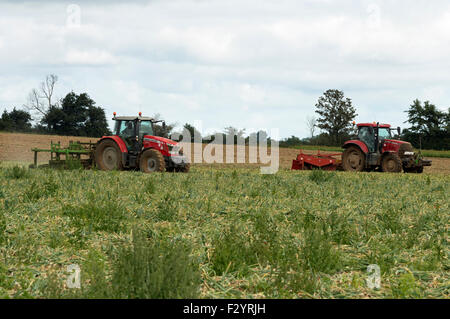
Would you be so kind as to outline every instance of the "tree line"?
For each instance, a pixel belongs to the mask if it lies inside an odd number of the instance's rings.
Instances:
[[[33,132],[64,135],[98,137],[111,134],[106,118],[104,108],[96,106],[96,102],[86,93],[77,94],[72,91],[63,98],[58,100],[54,98],[55,87],[58,80],[57,75],[48,75],[45,80],[40,84],[39,89],[32,89],[28,97],[28,103],[21,109],[14,108],[9,112],[5,110],[0,119],[0,131]],[[289,147],[303,145],[312,145],[341,146],[345,140],[352,138],[356,132],[352,122],[358,114],[350,98],[345,97],[344,92],[336,89],[331,89],[324,92],[315,105],[315,112],[318,116],[308,116],[305,123],[310,133],[310,137],[302,138],[293,135],[278,142],[281,147]],[[401,136],[403,140],[411,142],[414,147],[439,150],[444,149],[450,149],[450,107],[447,112],[439,110],[436,106],[429,101],[421,102],[416,98],[406,111],[408,118],[405,123],[409,123],[410,127],[403,130]],[[192,142],[197,141],[208,143],[214,140],[218,135],[225,142],[227,136],[233,136],[234,144],[241,140],[248,144],[250,140],[260,141],[265,140],[269,146],[272,140],[265,131],[252,132],[246,135],[245,129],[239,129],[231,126],[225,127],[223,131],[205,137],[192,125],[187,123],[182,127],[190,132]],[[169,123],[164,131],[161,125],[155,125],[155,135],[169,137],[176,125]],[[159,119],[159,114],[155,114],[154,118]],[[321,130],[320,134],[315,134],[316,130]]]
[[[318,100],[315,111],[320,118],[310,117],[306,118],[306,124],[310,132],[310,136],[306,138],[301,138],[294,136],[284,139],[280,142],[280,146],[287,147],[306,145],[341,146],[345,140],[352,138],[356,133],[352,123],[357,114],[355,109],[352,105],[351,99],[344,97],[344,92],[337,90],[327,90]],[[408,119],[403,123],[409,123],[410,127],[403,130],[400,137],[402,140],[410,142],[414,147],[419,148],[441,150],[446,150],[450,149],[450,107],[447,112],[439,110],[436,106],[429,101],[421,102],[416,98],[406,111]],[[322,133],[314,136],[315,128],[321,129]]]
[[[96,102],[86,93],[77,94],[72,91],[67,94],[63,99],[56,99],[54,95],[55,89],[58,79],[57,75],[48,75],[45,80],[40,84],[39,89],[32,89],[28,96],[28,102],[20,109],[13,108],[9,113],[5,109],[0,119],[0,131],[30,132],[77,136],[99,137],[111,134],[108,125],[104,109],[100,106],[96,106]]]

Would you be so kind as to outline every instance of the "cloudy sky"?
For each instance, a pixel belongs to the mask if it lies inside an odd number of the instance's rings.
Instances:
[[[293,135],[304,137],[308,135],[305,117],[314,115],[316,99],[327,89],[341,89],[353,102],[359,115],[356,120],[388,122],[405,127],[405,111],[414,99],[430,100],[443,110],[450,106],[450,2],[442,0],[425,1],[387,0],[382,1],[320,0],[252,0],[74,1],[0,1],[0,109],[11,109],[26,104],[28,93],[49,74],[58,74],[57,96],[62,97],[71,90],[77,93],[86,92],[111,116],[113,111],[127,116],[141,111],[148,116],[159,112],[168,122],[185,123],[202,123],[203,132],[231,125],[240,128],[279,128],[281,138]]]

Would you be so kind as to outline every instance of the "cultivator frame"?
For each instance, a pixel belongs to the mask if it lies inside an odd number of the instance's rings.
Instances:
[[[50,152],[50,159],[48,164],[40,165],[42,167],[62,167],[67,168],[73,163],[80,163],[76,165],[80,165],[85,168],[90,168],[95,164],[94,156],[94,152],[96,147],[96,143],[89,142],[85,142],[75,141],[77,142],[69,141],[68,147],[61,147],[61,142],[54,143],[51,141],[50,149],[46,149],[34,148],[30,151],[34,151],[34,164],[29,166],[33,168],[38,168],[38,153],[43,152]],[[82,156],[86,157],[88,158],[82,158]],[[61,158],[63,155],[64,159]]]
[[[305,154],[301,149],[295,160],[293,160],[291,170],[306,170],[319,169],[333,171],[341,169],[341,165],[342,161],[340,158],[335,158],[342,155],[342,153],[333,153],[321,154],[319,149],[317,154]]]

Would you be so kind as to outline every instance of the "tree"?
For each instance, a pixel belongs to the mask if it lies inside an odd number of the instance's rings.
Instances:
[[[72,91],[65,96],[60,102],[61,107],[54,105],[51,106],[43,118],[41,122],[47,125],[48,129],[53,133],[64,135],[100,137],[104,135],[109,135],[110,133],[103,108],[95,106],[96,102],[86,93],[82,93],[78,95]]]
[[[309,130],[311,138],[315,136],[314,135],[316,129],[317,121],[315,117],[313,116],[307,116],[306,120],[306,124]]]
[[[40,90],[32,89],[28,96],[28,102],[23,106],[28,110],[37,114],[41,119],[47,115],[47,114],[54,105],[53,102],[54,91],[56,83],[58,80],[58,76],[51,74],[47,75],[45,81],[41,82],[40,86]]]
[[[450,108],[448,113],[438,110],[435,105],[426,100],[422,106],[422,102],[416,99],[407,111],[405,111],[408,115],[408,120],[404,122],[411,123],[411,127],[402,131],[403,139],[409,142],[418,148],[421,147],[429,149],[450,149],[450,133],[449,126]]]
[[[291,137],[287,138],[284,139],[280,141],[279,146],[282,147],[298,146],[302,144],[302,140],[299,138],[293,135]]]
[[[450,135],[450,108],[448,108],[448,111],[445,117],[445,129]]]
[[[234,144],[237,144],[238,139],[244,139],[245,129],[238,129],[231,126],[227,127],[225,127],[224,130],[223,135],[224,133],[224,143],[226,143],[226,137],[228,136],[232,138]]]
[[[155,123],[153,126],[154,130],[154,134],[155,136],[159,136],[167,138],[169,137],[172,131],[176,125],[175,123],[166,124],[166,128],[164,129],[162,124]],[[154,114],[153,119],[158,121],[159,120],[161,119],[161,115],[159,113],[155,113],[157,114]]]
[[[61,101],[61,109],[65,114],[63,122],[62,128],[66,135],[74,135],[76,136],[81,135],[86,136],[85,127],[85,122],[87,121],[88,113],[89,108],[93,107],[95,103],[88,95],[87,93],[81,93],[79,96],[72,91],[65,96]]]
[[[351,121],[357,116],[355,108],[352,105],[351,99],[347,98],[344,99],[344,92],[337,90],[327,90],[318,100],[315,112],[321,116],[317,120],[317,127],[328,132],[334,143],[339,144],[341,141],[344,134],[348,134],[351,128]]]
[[[424,106],[417,98],[410,107],[409,110],[405,111],[408,115],[408,120],[404,122],[409,122],[412,126],[408,129],[414,133],[419,133],[431,135],[433,132],[441,130],[446,121],[446,114],[443,112],[438,110],[435,105],[430,103],[429,101],[425,101]]]
[[[52,106],[47,112],[45,116],[42,118],[41,123],[45,125],[46,125],[47,129],[49,132],[58,134],[63,135],[67,135],[64,130],[64,124],[66,120],[66,116],[62,109],[56,106]]]
[[[31,116],[28,112],[21,110],[16,110],[16,108],[12,108],[14,109],[8,113],[5,109],[0,120],[0,130],[11,131],[29,131],[31,128]]]
[[[105,112],[103,108],[94,106],[90,106],[87,111],[87,118],[85,124],[85,135],[92,137],[98,137],[107,135],[111,135],[106,118]]]
[[[187,123],[182,127],[191,133],[190,134],[192,144],[195,140],[199,141],[202,141],[202,136],[200,132],[192,125],[191,125],[188,123]]]

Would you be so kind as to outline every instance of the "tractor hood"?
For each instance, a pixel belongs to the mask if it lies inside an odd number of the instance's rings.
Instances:
[[[157,136],[155,136],[145,135],[144,138],[145,139],[153,140],[164,143],[171,145],[177,145],[178,143],[169,139],[163,137]]]
[[[391,139],[386,139],[385,138],[384,143],[388,142],[386,143],[401,144],[409,144],[409,142],[399,140]]]

